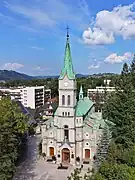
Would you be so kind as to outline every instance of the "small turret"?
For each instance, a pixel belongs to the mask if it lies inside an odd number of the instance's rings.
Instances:
[[[83,97],[83,89],[81,84],[80,89],[79,96],[79,100],[83,99],[84,95]]]

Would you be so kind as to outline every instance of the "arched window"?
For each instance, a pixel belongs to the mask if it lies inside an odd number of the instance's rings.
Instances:
[[[67,116],[67,112],[65,112],[65,116]]]
[[[69,138],[69,134],[68,125],[65,125],[64,128],[64,136],[65,140],[68,140]]]
[[[70,112],[68,112],[68,116],[70,116]]]
[[[68,105],[70,105],[70,95],[68,95],[67,104]]]
[[[65,97],[66,96],[62,95],[62,105],[65,105]]]
[[[62,116],[64,116],[64,112],[62,112]]]

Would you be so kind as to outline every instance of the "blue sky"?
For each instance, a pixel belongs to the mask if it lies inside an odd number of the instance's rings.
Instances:
[[[70,41],[72,53],[72,57],[75,71],[77,73],[90,74],[97,73],[110,72],[119,73],[124,62],[130,63],[133,56],[135,44],[134,37],[135,39],[135,2],[132,0],[90,0],[26,0],[28,1],[20,0],[10,0],[4,1],[0,0],[0,69],[16,70],[16,71],[25,73],[31,75],[54,75],[59,74],[63,65],[64,57],[64,52],[66,40],[66,29],[67,23],[70,28]]]

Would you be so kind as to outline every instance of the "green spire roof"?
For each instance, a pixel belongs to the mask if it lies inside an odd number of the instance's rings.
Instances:
[[[79,97],[79,99],[83,99],[83,89],[81,84],[80,88]]]
[[[78,93],[82,94],[83,94],[82,84],[80,87],[80,92]]]
[[[71,54],[69,40],[69,36],[67,32],[67,39],[65,51],[64,64],[64,66],[61,72],[59,79],[63,79],[65,75],[67,75],[69,79],[75,79],[75,73],[74,73],[72,61]]]

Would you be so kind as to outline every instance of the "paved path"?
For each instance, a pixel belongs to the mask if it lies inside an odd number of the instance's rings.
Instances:
[[[30,137],[28,141],[28,146],[26,154],[25,152],[25,157],[22,163],[18,167],[14,177],[13,180],[67,180],[67,176],[70,175],[71,171],[73,170],[71,166],[68,170],[59,170],[57,169],[57,165],[55,164],[48,163],[43,160],[38,158],[38,145],[40,141],[40,136],[32,136],[34,137]]]

